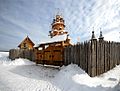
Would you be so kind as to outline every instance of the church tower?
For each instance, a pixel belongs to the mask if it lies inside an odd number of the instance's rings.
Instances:
[[[52,37],[51,38],[55,36],[60,35],[67,34],[69,32],[65,32],[64,28],[65,30],[65,23],[64,25],[65,22],[62,16],[58,15],[56,15],[56,16],[53,20],[52,25],[51,23],[52,28],[50,32],[49,30],[50,35],[48,35]]]

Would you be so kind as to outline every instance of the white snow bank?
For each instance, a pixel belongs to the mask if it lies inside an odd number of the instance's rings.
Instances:
[[[9,60],[8,55],[8,53],[2,53],[0,52],[1,57],[0,58],[0,90],[3,91],[8,91],[8,90],[9,89],[13,89],[9,91],[49,91],[120,91],[120,84],[117,83],[120,82],[120,65],[115,67],[115,68],[99,76],[93,77],[91,77],[79,67],[77,65],[73,64],[67,65],[69,66],[64,66],[59,70],[54,68],[41,66],[39,64],[38,66],[32,65],[36,63],[30,61],[26,59],[17,59],[13,61]],[[6,65],[8,66],[3,66]],[[20,65],[22,66],[19,66]]]
[[[62,68],[59,73],[55,76],[54,83],[57,84],[58,87],[62,89],[62,91],[80,91],[77,89],[82,89],[82,91],[105,91],[114,87],[118,84],[120,77],[120,66],[115,67],[114,69],[106,73],[101,75],[102,76],[91,77],[76,65],[72,64],[68,66]]]
[[[18,58],[20,59],[17,59],[13,61],[12,61],[8,64],[7,65],[32,65],[36,63],[30,61],[26,59]],[[5,65],[7,64],[3,64]]]
[[[77,74],[72,77],[74,81],[78,83],[78,84],[82,84],[92,87],[102,86],[103,87],[114,87],[117,83],[118,85],[118,83],[120,79],[120,70],[119,72],[120,68],[120,64],[119,66],[117,66],[113,69],[109,71],[108,72],[101,75],[97,77],[98,76],[94,77],[90,77],[87,75],[82,74],[84,75],[78,74]]]
[[[0,52],[0,64],[2,64],[11,60],[8,58],[9,52]]]
[[[78,91],[78,89],[79,88],[75,87],[79,85],[74,81],[72,77],[76,75],[77,74],[85,75],[88,76],[85,72],[76,65],[72,64],[65,67],[62,67],[60,71],[55,77],[54,82],[56,85],[56,87],[57,85],[59,89],[60,87],[61,91]]]
[[[0,64],[7,65],[5,66],[12,65],[32,65],[36,63],[30,61],[29,60],[20,58],[18,59],[13,60],[13,61],[8,58],[9,52],[0,52]]]
[[[113,81],[105,79],[102,78],[102,79],[98,77],[94,77],[92,78],[88,76],[84,75],[77,74],[72,77],[75,82],[79,84],[86,85],[90,87],[95,87],[99,86],[106,87],[113,87],[119,82],[117,80]]]
[[[34,65],[35,63],[30,61],[26,59],[18,58],[20,59],[16,59],[12,61],[11,60],[7,61],[2,61],[2,63],[4,66],[17,65],[15,66],[20,65]]]
[[[109,80],[115,80],[115,79],[119,81],[120,81],[120,65],[117,65],[116,67],[105,73],[101,75],[101,79],[102,78]]]

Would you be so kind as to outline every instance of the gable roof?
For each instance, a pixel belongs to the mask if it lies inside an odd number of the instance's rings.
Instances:
[[[69,34],[65,34],[63,35],[57,35],[52,38],[48,38],[46,41],[46,39],[40,42],[40,44],[44,44],[49,43],[58,42],[65,41],[67,39],[67,35]]]
[[[22,43],[24,43],[27,39],[27,41],[32,42],[30,43],[34,46],[35,45],[28,36],[17,46],[20,47]]]
[[[65,35],[59,35],[55,36],[52,38],[47,39],[46,41],[40,42],[41,43],[34,46],[37,47],[41,47],[43,45],[47,45],[55,43],[53,44],[55,44],[63,42],[67,40],[67,39],[71,39],[68,34],[63,34]],[[72,45],[71,41],[70,44],[71,45]]]

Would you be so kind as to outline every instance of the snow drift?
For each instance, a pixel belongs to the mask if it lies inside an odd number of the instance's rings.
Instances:
[[[34,65],[35,63],[31,61],[30,61],[27,59],[21,59],[23,58],[16,59],[12,61],[8,58],[9,53],[7,52],[0,52],[0,64],[7,65],[5,66],[12,65]]]
[[[13,61],[8,64],[7,65],[34,65],[35,63],[30,61],[26,59],[18,58],[20,59],[17,59]],[[4,64],[5,66],[6,64],[5,62]]]
[[[120,79],[120,65],[116,67],[108,72],[96,77],[91,77],[76,65],[75,64],[71,64],[67,66],[64,66],[59,69],[58,69],[51,67],[45,67],[40,65],[36,66],[35,63],[30,61],[26,59],[17,59],[13,61],[11,61],[8,57],[8,53],[1,53],[0,51],[0,90],[3,91],[119,91],[120,89],[120,83],[119,85]]]

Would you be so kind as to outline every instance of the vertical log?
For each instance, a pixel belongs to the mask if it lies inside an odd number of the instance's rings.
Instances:
[[[78,46],[78,65],[80,68],[80,50],[81,52],[80,47],[80,43]]]
[[[104,73],[104,41],[101,41],[101,73]]]
[[[83,71],[84,69],[84,51],[83,47],[84,49],[84,44],[82,42],[81,50],[82,54],[81,55],[81,59],[82,59],[81,61],[82,65],[81,63],[82,66]]]
[[[100,56],[100,49],[99,40],[97,43],[97,49],[96,53],[97,51],[96,55],[97,53],[96,64],[96,71],[97,71],[96,75],[99,75],[100,73],[100,58],[99,60]]]
[[[115,46],[113,42],[111,44],[109,41],[110,49],[110,56],[109,54],[110,60],[110,69],[109,70],[113,68],[113,66],[115,59]],[[113,54],[113,52],[114,52],[114,53]]]
[[[74,63],[77,64],[77,45],[74,45]]]
[[[74,50],[73,46],[70,46],[71,53],[70,54],[71,63],[74,63],[74,55],[73,52],[74,54]]]
[[[91,40],[92,44],[92,61],[91,59],[92,65],[91,63],[92,66],[92,68],[91,71],[92,69],[91,76],[96,76],[96,44],[97,40],[96,39],[92,39],[94,40]]]
[[[83,56],[82,55],[83,59],[83,70],[87,69],[85,68],[86,64],[85,66],[86,63],[85,60],[85,55],[86,57],[85,52],[85,43],[84,41],[82,48],[83,52],[82,50]]]
[[[104,62],[105,66],[105,72],[107,72],[107,66],[108,68],[107,63],[107,44],[108,43],[104,42],[104,60],[105,64]]]
[[[100,75],[101,73],[101,69],[102,71],[101,67],[102,69],[101,60],[101,43],[99,41],[99,50],[98,48],[99,52],[98,61],[99,70],[98,71]]]
[[[64,48],[64,64],[66,67],[67,63],[67,48]]]
[[[90,45],[92,45],[90,41],[88,44],[88,73],[91,77],[92,74],[91,73],[92,64],[91,63],[91,59],[92,51],[91,53],[92,46]]]
[[[66,63],[68,66],[69,62],[69,47],[67,47],[66,50],[67,57],[66,59]]]
[[[76,48],[76,63],[78,66],[79,62],[79,45],[77,43]]]
[[[107,71],[110,70],[110,40],[108,43],[108,56],[107,54],[108,58],[108,67]]]
[[[85,50],[84,48],[85,52],[85,72],[87,72],[87,64],[88,66],[87,61],[87,55],[88,57],[87,49],[87,42],[83,43],[85,44]]]
[[[113,66],[114,68],[117,64],[118,56],[118,43],[115,43],[115,57],[116,59]]]
[[[82,42],[80,45],[80,68],[82,68]]]
[[[119,56],[120,52],[120,42],[118,45],[118,56],[117,65],[120,64],[120,54]]]

